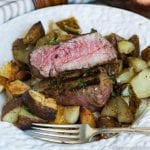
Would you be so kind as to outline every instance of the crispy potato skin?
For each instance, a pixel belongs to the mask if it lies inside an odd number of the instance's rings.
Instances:
[[[35,23],[28,32],[23,40],[24,44],[36,44],[37,40],[44,36],[45,34],[45,32],[41,22],[40,21],[36,23]]]
[[[150,46],[146,48],[142,51],[141,55],[143,57],[141,58],[148,62],[149,60],[150,62]]]
[[[22,95],[22,97],[24,102],[29,108],[32,113],[45,120],[53,120],[55,119],[57,110],[55,110],[52,108],[46,107],[48,106],[43,106],[42,104],[31,97],[27,91],[26,93]]]
[[[40,123],[46,123],[47,121],[40,118],[32,114],[26,110],[22,97],[20,96],[15,98],[10,101],[3,107],[1,120],[4,121],[7,121],[14,124],[16,126],[21,129],[26,130],[24,129],[29,129],[31,126],[33,122]],[[12,121],[11,117],[9,121],[5,119],[5,115],[7,115],[7,119],[10,118],[8,116],[12,117],[12,113],[14,117],[13,122],[11,122],[10,121],[11,120]],[[14,110],[18,110],[14,112],[13,112]]]
[[[115,127],[119,127],[120,125],[116,118],[111,117],[107,116],[100,116],[97,123],[98,127],[103,128],[108,128],[111,127],[109,128]]]
[[[21,97],[16,97],[18,98],[15,98],[7,103],[6,104],[3,108],[2,112],[2,116],[1,118],[2,120],[4,116],[6,113],[10,113],[8,112],[10,111],[17,107],[22,107],[23,106],[23,102]]]
[[[16,61],[22,64],[29,64],[29,55],[32,51],[33,50],[33,46],[29,45],[23,43],[23,39],[16,39],[18,40],[14,41],[12,48],[13,55]]]
[[[135,47],[135,50],[132,52],[131,52],[130,56],[135,57],[139,57],[140,55],[140,44],[138,35],[132,35],[134,36],[130,37],[129,41],[133,43]]]
[[[96,121],[93,114],[92,115],[92,111],[91,113],[87,108],[82,107],[84,108],[81,108],[80,117],[80,123],[83,124],[89,124],[91,127],[96,128]]]
[[[75,34],[80,34],[81,32],[80,26],[79,26],[77,21],[74,17],[70,17],[70,18],[57,22],[56,21],[57,26],[61,27],[60,28],[68,33]]]
[[[112,99],[111,99],[103,109],[102,108],[101,116],[107,116],[116,118],[119,121],[117,122],[124,123],[130,123],[132,122],[134,118],[132,113],[129,107],[125,101],[120,97],[116,97]]]

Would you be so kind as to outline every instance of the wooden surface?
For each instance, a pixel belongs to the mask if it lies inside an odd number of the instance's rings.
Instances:
[[[150,4],[148,3],[144,5],[145,4],[138,4],[143,2],[143,0],[96,0],[95,4],[102,4],[111,6],[120,8],[129,10],[135,12],[144,16],[148,18],[150,18]],[[66,4],[68,0],[33,0],[34,4],[37,9],[46,7],[51,6],[62,4]]]
[[[67,0],[33,0],[34,4],[37,9],[46,7],[51,6],[62,4],[66,4],[67,2]]]

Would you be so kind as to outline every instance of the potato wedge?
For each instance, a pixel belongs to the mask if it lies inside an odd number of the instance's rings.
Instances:
[[[122,71],[116,78],[117,83],[120,84],[128,83],[132,78],[135,74],[135,73],[132,67],[128,68],[127,68]]]
[[[49,123],[60,124],[73,124],[77,122],[79,118],[80,107],[78,106],[62,106],[58,105],[58,109],[55,120]]]
[[[129,41],[133,43],[135,47],[135,50],[129,54],[131,55],[129,56],[135,57],[139,57],[140,55],[140,46],[139,37],[136,35],[132,35],[134,36],[130,37]]]
[[[117,101],[119,100],[115,98],[112,99],[109,100],[109,101],[104,107],[101,112],[101,116],[107,116],[117,118],[118,108],[117,109],[118,105],[117,103],[119,103]]]
[[[45,98],[45,96],[35,91],[31,90],[28,90],[30,91],[22,95],[22,97],[24,102],[32,113],[36,115],[45,120],[54,120],[56,115],[57,109],[57,105],[55,100],[51,98]]]
[[[133,68],[135,72],[139,72],[147,68],[148,67],[147,63],[143,60],[139,58],[135,57],[129,57],[128,60],[129,66]]]
[[[64,117],[65,106],[62,106],[58,105],[57,110],[57,112],[55,120],[54,120],[49,123],[56,124],[67,124],[67,121],[65,115]]]
[[[143,98],[147,98],[150,97],[150,69],[148,68],[149,69],[145,69],[142,71],[132,79],[130,83],[134,92],[139,99]]]
[[[124,54],[129,54],[135,50],[135,46],[132,42],[124,40],[123,41],[119,41],[117,44],[119,53]]]
[[[13,99],[14,100],[7,102],[9,103],[5,103],[7,104],[3,107],[1,120],[4,121],[11,123],[13,123],[17,122],[19,113],[21,109],[22,106],[23,108],[23,103],[22,99],[18,98],[17,98]]]
[[[15,74],[19,71],[19,66],[15,63],[12,61],[9,62],[2,67],[0,69],[0,76],[6,78],[10,80],[13,80],[15,77],[14,78]]]
[[[33,46],[29,46],[24,44],[23,41],[23,39],[17,39],[13,44],[12,50],[13,54],[14,57],[16,61],[21,63],[24,64],[29,64],[29,55],[33,49]]]
[[[117,119],[118,117],[118,122],[123,123],[132,123],[134,119],[134,117],[130,109],[129,108],[129,107],[125,101],[120,97],[118,99],[118,114]]]
[[[46,121],[34,115],[27,111],[26,107],[24,107],[23,102],[21,98],[22,97],[18,97],[16,98],[15,98],[7,103],[4,107],[2,111],[2,116],[1,120],[7,122],[12,123],[18,127],[22,129],[26,129],[30,128],[30,127],[32,123],[32,122],[45,123],[46,123]]]
[[[80,112],[80,107],[78,106],[66,106],[64,112],[64,116],[67,122],[67,123],[72,124],[76,123],[78,121]]]
[[[146,48],[142,51],[141,55],[143,60],[148,61],[146,62],[150,61],[150,46]]]
[[[76,34],[80,34],[81,33],[81,29],[79,25],[78,24],[77,20],[73,17],[69,17],[71,18],[67,18],[67,19],[56,22],[56,23],[60,28],[68,33]]]
[[[91,127],[96,128],[96,121],[93,114],[87,109],[85,108],[81,108],[80,117],[80,123],[83,124],[89,124]]]
[[[130,95],[130,85],[128,83],[121,93],[122,96],[126,96],[125,97]]]
[[[101,116],[100,118],[99,116],[98,122],[99,123],[97,123],[99,128],[106,128],[119,127],[120,125],[116,118],[111,117],[107,116]]]
[[[26,35],[23,40],[24,44],[36,44],[37,40],[44,36],[45,34],[45,32],[42,24],[39,20],[39,22],[35,23],[30,29]]]
[[[26,84],[23,82],[19,80],[16,80],[7,84],[6,89],[7,90],[14,96],[20,95],[24,93],[30,89],[30,87]]]
[[[117,122],[124,123],[130,123],[132,122],[134,118],[132,113],[127,104],[121,97],[114,97],[116,98],[112,98],[105,106],[102,110],[101,112],[101,116],[107,116],[116,118],[119,121]]]

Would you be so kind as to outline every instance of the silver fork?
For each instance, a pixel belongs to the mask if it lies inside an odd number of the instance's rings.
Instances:
[[[91,128],[89,125],[85,124],[64,125],[49,124],[45,124],[33,123],[31,129],[32,127],[32,136],[35,138],[51,142],[62,143],[68,143],[73,144],[90,142],[93,137],[99,134],[106,133],[118,133],[122,132],[137,133],[150,134],[150,128],[136,128],[138,127],[132,128],[131,127],[125,128]]]

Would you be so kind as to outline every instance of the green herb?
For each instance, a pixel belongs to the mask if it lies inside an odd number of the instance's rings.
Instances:
[[[81,79],[79,80],[78,81],[78,86],[81,88],[85,88],[87,85],[85,81]]]
[[[58,80],[53,80],[49,82],[49,87],[53,89],[54,89],[58,88],[60,84]]]
[[[91,28],[91,33],[97,32],[97,30],[93,28]]]
[[[84,75],[86,76],[91,74],[93,72],[89,69],[85,71]]]
[[[57,38],[53,37],[49,42],[50,45],[55,45],[59,43],[59,42]]]
[[[113,97],[121,96],[118,94],[120,93],[115,93],[114,90],[111,95]]]
[[[114,76],[109,76],[109,79],[113,81],[112,82],[113,85],[116,84],[116,80]]]

